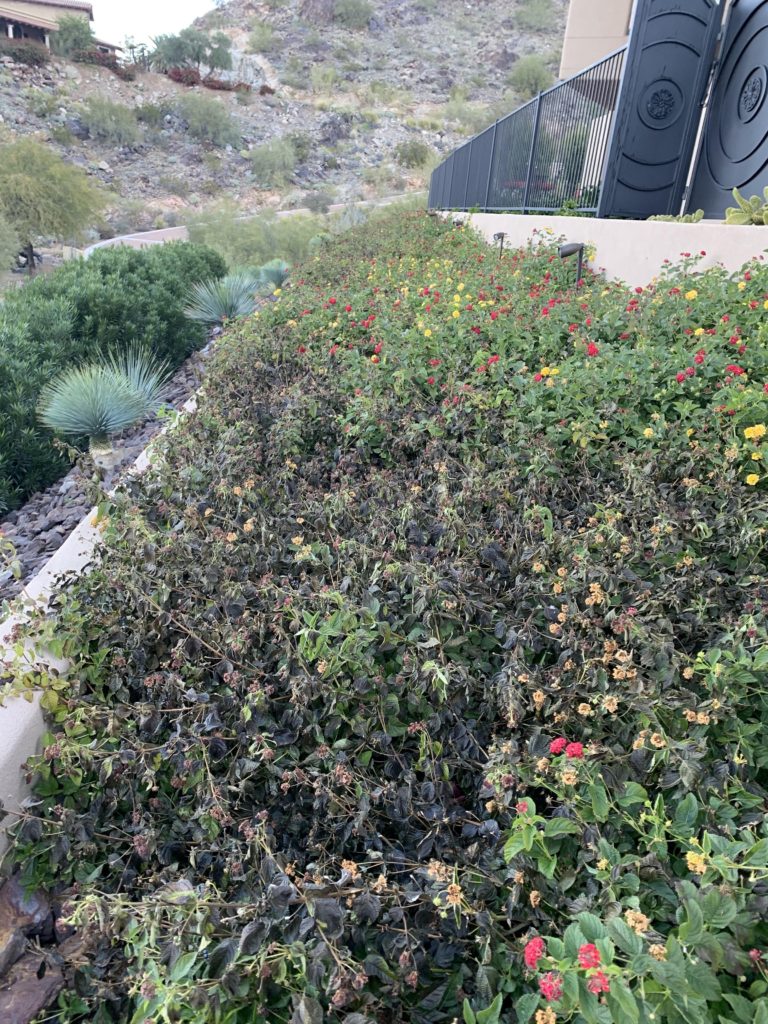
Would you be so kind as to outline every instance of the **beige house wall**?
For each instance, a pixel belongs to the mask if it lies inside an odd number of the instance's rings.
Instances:
[[[17,13],[22,20],[25,15],[56,22],[65,16],[77,16],[88,20],[89,16],[87,11],[63,5],[39,4],[26,0],[3,0],[3,8],[7,10],[9,17],[11,12]]]
[[[571,0],[570,4],[559,75],[561,79],[569,78],[625,44],[628,38],[633,5],[633,0]]]

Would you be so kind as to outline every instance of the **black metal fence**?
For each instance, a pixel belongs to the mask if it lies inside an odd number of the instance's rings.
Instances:
[[[429,196],[429,209],[499,211],[553,211],[570,202],[583,212],[596,212],[619,94],[626,52],[624,47],[570,79],[555,86],[477,135],[452,153],[432,174]]]

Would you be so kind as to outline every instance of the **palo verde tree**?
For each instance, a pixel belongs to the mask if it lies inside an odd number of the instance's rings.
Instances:
[[[161,35],[153,40],[155,48],[151,58],[153,66],[162,71],[167,71],[171,68],[195,67],[199,70],[203,65],[212,70],[229,70],[232,66],[231,48],[232,44],[228,36],[220,31],[212,35],[190,27],[183,30],[177,35]]]
[[[85,18],[74,16],[63,16],[58,22],[58,29],[51,36],[51,47],[55,53],[66,58],[71,58],[78,54],[91,49],[94,44],[94,36],[89,23]]]
[[[41,237],[65,240],[75,235],[89,225],[103,206],[103,198],[81,170],[67,163],[54,153],[31,139],[17,142],[0,146],[0,216],[4,217],[18,236],[27,255],[30,272],[34,267],[33,249],[34,241]]]

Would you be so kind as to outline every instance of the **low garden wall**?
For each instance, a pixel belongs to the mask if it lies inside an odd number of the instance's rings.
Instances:
[[[590,218],[479,213],[447,215],[467,219],[490,243],[498,232],[506,232],[505,248],[515,248],[524,244],[537,232],[546,232],[565,237],[568,242],[583,242],[595,253],[589,265],[604,272],[609,278],[620,279],[633,286],[644,286],[659,272],[666,260],[676,260],[681,253],[706,253],[699,265],[700,270],[719,263],[731,271],[738,270],[744,263],[768,251],[768,227],[746,226],[726,226],[720,222],[701,222],[692,224],[652,221],[630,221]]]
[[[14,603],[14,613],[0,624],[0,673],[19,664],[16,635],[31,615],[46,611],[61,579],[84,571],[92,560],[100,538],[97,509],[93,508],[41,570],[25,587],[19,600]],[[7,816],[0,823],[0,856],[7,848],[6,829],[15,823],[22,804],[29,791],[23,766],[26,760],[38,752],[46,726],[39,696],[35,695],[32,699],[10,698],[0,705],[0,804]],[[66,674],[67,665],[46,651],[39,651],[27,645],[20,661],[23,667],[47,669]],[[138,457],[132,468],[133,473],[143,473],[150,465],[152,443]],[[182,407],[184,413],[192,413],[197,406],[194,396]]]

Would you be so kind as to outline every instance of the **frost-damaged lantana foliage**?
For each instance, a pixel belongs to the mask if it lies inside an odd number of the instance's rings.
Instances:
[[[768,861],[766,826],[766,508],[763,454],[768,409],[765,310],[768,273],[760,263],[734,278],[717,269],[698,275],[692,258],[637,293],[589,276],[580,292],[549,240],[501,258],[465,229],[403,214],[367,224],[321,250],[268,307],[224,336],[195,416],[166,438],[158,468],[114,502],[103,564],[62,599],[55,648],[75,660],[71,681],[43,680],[56,723],[36,767],[38,801],[17,829],[12,858],[27,883],[53,887],[86,937],[58,1018],[63,1022],[428,1022],[490,1020],[506,1022],[765,1022]]]

